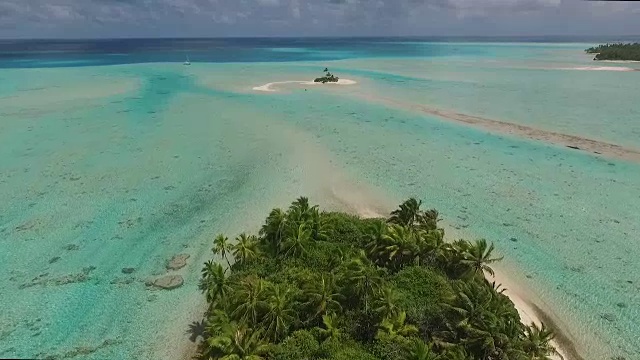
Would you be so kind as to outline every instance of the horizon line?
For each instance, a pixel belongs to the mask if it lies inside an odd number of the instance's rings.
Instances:
[[[395,39],[418,38],[472,38],[476,39],[491,38],[573,38],[601,38],[624,37],[637,37],[640,41],[640,34],[595,35],[573,35],[547,34],[541,35],[536,35],[350,35],[319,35],[297,36],[187,36],[183,37],[179,36],[173,37],[154,36],[148,37],[67,37],[41,38],[0,38],[0,42],[5,41],[57,41],[90,40],[177,40],[232,39]]]

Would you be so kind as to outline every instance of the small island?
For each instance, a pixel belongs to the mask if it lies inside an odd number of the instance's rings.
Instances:
[[[640,61],[640,43],[615,43],[609,44],[600,45],[586,49],[585,52],[589,54],[595,54],[594,60],[617,60],[636,61]]]
[[[337,83],[339,80],[339,78],[329,72],[328,68],[324,68],[324,73],[325,73],[323,77],[316,78],[314,81],[316,83],[322,83],[324,84],[328,82],[332,82]]]
[[[486,279],[493,274],[492,264],[501,259],[493,254],[494,246],[484,240],[445,242],[443,229],[438,226],[439,216],[437,210],[421,210],[421,202],[411,197],[386,218],[366,219],[340,212],[324,212],[301,196],[287,209],[276,208],[270,212],[257,235],[241,234],[233,241],[221,234],[213,242],[214,260],[207,261],[203,267],[200,288],[206,297],[208,308],[202,323],[204,331],[199,350],[199,359],[270,360],[453,360],[474,359],[547,360],[555,351],[551,343],[555,335],[547,326],[521,323],[518,312],[500,285]]]

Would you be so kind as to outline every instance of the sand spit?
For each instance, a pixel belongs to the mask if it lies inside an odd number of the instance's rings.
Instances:
[[[322,85],[354,85],[358,83],[354,80],[344,79],[339,79],[338,82],[329,82],[325,84],[317,83],[310,81],[305,80],[303,81],[298,81],[296,80],[288,81],[273,82],[251,88],[256,91],[270,92],[274,92],[278,91],[274,87],[278,85],[292,84],[311,85],[309,86]]]
[[[306,81],[282,81],[280,82],[273,82],[262,85],[261,86],[253,87],[253,90],[258,91],[269,92],[273,92],[278,91],[273,87],[277,85],[292,84],[309,84],[312,82]]]
[[[579,67],[573,67],[557,68],[557,70],[567,70],[590,71],[619,71],[623,72],[630,71],[637,71],[637,69],[627,67],[607,66],[581,66]]]
[[[598,140],[529,127],[529,126],[464,114],[452,111],[443,110],[413,103],[407,103],[392,99],[374,96],[364,95],[365,100],[377,102],[389,106],[412,110],[469,125],[494,132],[527,138],[567,147],[573,149],[588,152],[600,156],[635,162],[640,162],[640,149],[631,148]]]
[[[640,61],[636,60],[597,60],[598,62],[613,63],[630,63],[628,64],[640,63]]]

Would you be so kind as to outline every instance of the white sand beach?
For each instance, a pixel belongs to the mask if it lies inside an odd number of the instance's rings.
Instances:
[[[640,61],[636,60],[597,60],[601,62],[614,63],[622,63],[622,64],[626,63],[635,64],[640,63]]]
[[[537,301],[537,297],[529,291],[528,291],[515,281],[507,276],[505,269],[497,269],[494,277],[487,275],[488,281],[494,281],[498,284],[502,284],[502,287],[506,289],[504,294],[508,296],[513,303],[521,318],[521,322],[527,325],[534,323],[539,326],[544,322],[546,326],[552,326],[556,334],[556,338],[551,342],[558,353],[548,357],[554,360],[579,360],[575,355],[570,355],[571,351],[568,347],[573,345],[564,343],[563,339],[567,337],[566,334],[559,333],[560,329],[556,329],[557,326],[553,326],[541,318],[539,312],[542,307]]]
[[[570,335],[563,332],[567,327],[551,316],[549,306],[544,304],[540,296],[530,289],[527,288],[516,275],[508,275],[513,273],[510,266],[500,263],[492,264],[492,268],[495,273],[493,277],[485,273],[486,278],[491,282],[501,284],[501,288],[505,289],[504,294],[508,296],[513,303],[520,316],[522,324],[529,325],[533,323],[539,326],[543,323],[555,332],[556,337],[551,343],[558,353],[548,357],[553,360],[583,360],[576,349],[575,344]],[[445,241],[452,241],[456,239],[473,239],[475,235],[453,227],[444,219],[440,224],[445,228]]]
[[[631,68],[627,67],[611,66],[580,66],[576,67],[572,67],[558,68],[558,70],[567,70],[590,71],[623,71],[621,72],[630,71],[636,71],[636,69]]]
[[[251,88],[256,91],[270,92],[274,92],[279,91],[273,87],[279,85],[292,84],[313,85],[311,86],[320,85],[354,85],[358,83],[354,80],[346,79],[340,79],[336,82],[328,82],[324,84],[313,82],[314,81],[303,80],[295,81],[297,80],[287,81],[273,82]]]

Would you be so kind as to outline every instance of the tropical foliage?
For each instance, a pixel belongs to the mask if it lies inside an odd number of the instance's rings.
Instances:
[[[615,43],[600,45],[585,50],[586,53],[595,54],[594,60],[629,60],[640,61],[640,43]]]
[[[314,82],[318,83],[319,82],[325,84],[323,83],[332,82],[338,82],[339,80],[339,78],[329,72],[328,68],[325,68],[324,71],[324,76],[320,77],[315,79]]]
[[[555,351],[550,344],[554,334],[547,328],[522,324],[515,307],[500,287],[484,278],[493,274],[491,265],[500,259],[493,254],[494,246],[484,240],[444,242],[444,230],[438,227],[438,213],[434,210],[422,210],[420,201],[410,198],[386,219],[361,219],[349,214],[322,212],[315,206],[310,206],[307,198],[298,198],[287,210],[275,209],[269,214],[257,236],[240,234],[232,245],[226,236],[220,235],[214,240],[213,253],[225,260],[219,262],[209,261],[204,265],[200,287],[209,305],[205,320],[205,341],[201,342],[200,355],[202,359],[258,360],[262,359],[415,360],[545,360]]]

